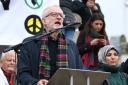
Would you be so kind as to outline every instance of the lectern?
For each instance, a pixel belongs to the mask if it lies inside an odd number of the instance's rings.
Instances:
[[[108,72],[95,71],[85,70],[71,69],[61,68],[59,69],[58,69],[54,75],[53,75],[49,81],[48,85],[101,85],[101,84],[106,77],[110,75],[110,73]]]

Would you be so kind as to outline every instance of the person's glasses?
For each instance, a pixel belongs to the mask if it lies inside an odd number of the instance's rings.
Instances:
[[[65,15],[60,13],[53,12],[49,14],[45,17],[51,16],[54,17],[58,17],[59,16],[63,18],[65,18]]]

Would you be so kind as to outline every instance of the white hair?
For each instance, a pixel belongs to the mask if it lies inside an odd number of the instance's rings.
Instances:
[[[5,55],[9,53],[15,53],[15,51],[13,50],[11,50],[7,52],[1,54],[0,61],[4,60],[5,59]]]
[[[42,19],[46,17],[50,12],[50,11],[52,8],[53,7],[59,7],[61,9],[59,5],[53,5],[48,7],[47,7],[43,10],[42,15],[41,19],[42,17]]]

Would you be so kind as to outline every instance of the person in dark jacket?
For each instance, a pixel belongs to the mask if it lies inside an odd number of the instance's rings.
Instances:
[[[79,14],[73,12],[72,9],[72,0],[59,0],[60,2],[60,6],[63,11],[65,15],[64,21],[63,24],[65,26],[71,24],[78,23],[82,23],[80,22],[79,22],[76,16],[79,16],[81,18]],[[74,26],[70,27],[67,27],[67,29],[64,29],[62,30],[65,35],[68,39],[73,40],[73,38],[75,31],[76,27]]]
[[[99,4],[94,1],[96,0],[82,0],[82,2],[78,0],[74,0],[72,3],[72,9],[71,10],[76,13],[77,13],[81,16],[82,20],[82,24],[79,28],[79,32],[80,31],[84,29],[84,26],[93,15],[95,13],[100,13],[104,16],[102,12]]]
[[[99,50],[98,57],[99,62],[101,63],[100,70],[107,72],[111,72],[111,75],[107,77],[104,81],[102,85],[128,85],[127,79],[128,79],[127,73],[126,75],[123,71],[122,73],[123,70],[121,66],[120,68],[121,63],[120,59],[121,60],[119,53],[120,52],[116,49],[117,48],[112,45],[107,45],[103,47]]]
[[[38,39],[35,39],[30,42],[23,45],[22,46],[20,49],[20,56],[18,59],[18,78],[20,85],[47,85],[48,81],[54,74],[58,68],[67,68],[78,69],[82,69],[83,67],[82,63],[79,56],[78,50],[74,42],[70,40],[65,38],[65,37],[60,31],[56,31],[48,36],[43,36]],[[54,5],[47,8],[43,11],[42,20],[44,24],[44,30],[42,34],[42,35],[63,27],[63,24],[64,14],[60,7],[56,5]]]

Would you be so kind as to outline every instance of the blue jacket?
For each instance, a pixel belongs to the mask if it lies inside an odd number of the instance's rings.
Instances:
[[[28,43],[22,45],[22,47],[20,49],[20,56],[18,58],[18,63],[17,67],[18,73],[18,80],[20,83],[20,85],[37,85],[37,83],[40,79],[39,78],[39,73],[38,75],[39,69],[40,49],[41,44],[40,40],[36,39],[38,40],[34,40]],[[74,42],[70,40],[67,40],[68,49],[69,67],[69,68],[76,69],[82,69],[83,67],[81,60],[79,56],[78,50]]]

